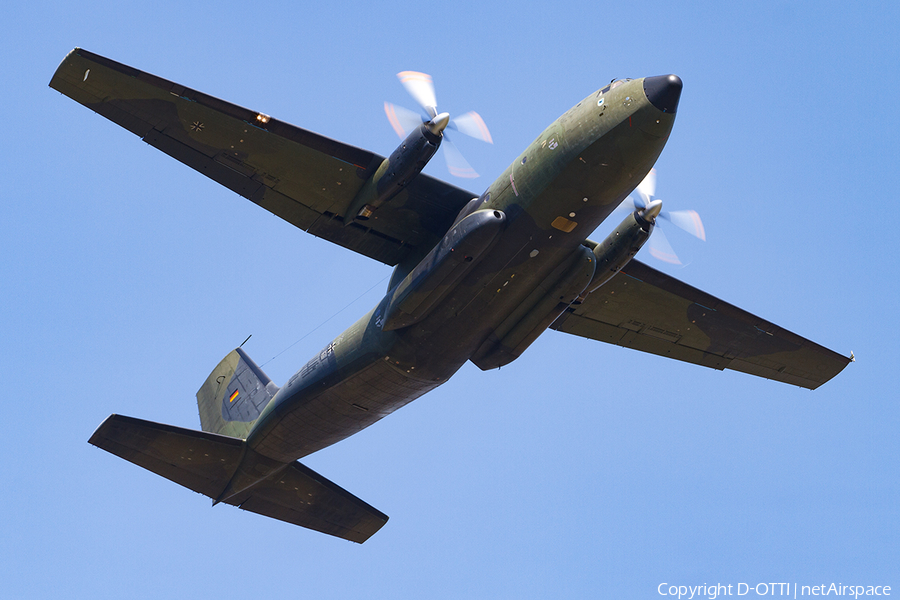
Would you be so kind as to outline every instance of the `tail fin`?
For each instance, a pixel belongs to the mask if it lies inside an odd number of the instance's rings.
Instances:
[[[197,398],[202,430],[208,432],[246,439],[253,425],[276,392],[278,388],[240,347],[227,355],[215,368],[197,393]]]

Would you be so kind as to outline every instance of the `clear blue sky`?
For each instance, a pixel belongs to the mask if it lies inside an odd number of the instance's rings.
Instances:
[[[1,595],[11,598],[234,597],[297,598],[656,598],[659,583],[682,585],[777,582],[891,585],[900,593],[900,507],[897,366],[897,120],[900,11],[889,2],[608,2],[524,3],[188,3],[163,1],[133,3],[20,2],[2,9],[3,188],[0,212],[2,372],[5,383],[0,542]],[[390,269],[305,234],[146,145],[137,138],[46,86],[57,65],[75,45],[354,145],[387,155],[398,142],[382,111],[383,101],[414,107],[394,75],[407,68],[433,74],[442,110],[479,110],[493,132],[494,146],[459,138],[457,144],[483,178],[453,182],[479,194],[556,116],[614,78],[678,73],[685,85],[673,133],[658,163],[658,194],[670,208],[694,208],[704,216],[708,243],[672,233],[668,238],[692,263],[669,273],[858,361],[815,393],[733,372],[717,372],[549,331],[518,362],[487,374],[467,364],[452,381],[354,437],[308,458],[307,464],[391,516],[389,523],[363,547],[220,505],[86,444],[93,429],[112,412],[198,429],[194,393],[220,358],[253,333],[245,348],[279,384],[380,298]],[[450,179],[437,160],[427,172]]]

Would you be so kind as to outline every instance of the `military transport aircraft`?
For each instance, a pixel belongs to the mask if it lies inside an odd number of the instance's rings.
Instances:
[[[300,369],[279,389],[240,348],[228,353],[197,392],[202,432],[113,414],[93,434],[89,442],[219,502],[361,543],[382,527],[389,517],[297,461],[301,458],[352,435],[448,380],[468,360],[486,371],[514,361],[548,328],[721,370],[726,368],[813,389],[837,375],[851,360],[632,259],[651,234],[662,206],[659,200],[640,204],[599,243],[586,239],[648,175],[670,135],[683,84],[674,74],[613,82],[585,98],[548,126],[479,197],[420,172],[442,143],[450,115],[438,112],[427,82],[416,92],[428,115],[387,159],[77,48],[62,61],[49,86],[141,137],[144,141],[302,229],[395,268],[385,296],[377,305]]]

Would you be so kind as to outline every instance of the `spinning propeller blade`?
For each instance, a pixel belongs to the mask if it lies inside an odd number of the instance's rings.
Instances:
[[[477,178],[479,175],[466,160],[449,138],[445,136],[442,145],[444,149],[444,156],[449,172],[456,177],[465,178]]]
[[[431,118],[437,115],[436,107],[437,105],[433,81],[430,75],[424,73],[412,71],[404,71],[397,74],[398,79],[407,91]]]
[[[392,127],[401,139],[405,137],[423,123],[431,123],[448,113],[438,114],[436,98],[433,81],[430,75],[414,71],[404,71],[397,74],[398,79],[407,91],[420,106],[427,115],[424,119],[416,112],[385,102],[385,112]],[[450,119],[448,127],[463,134],[493,144],[492,137],[482,117],[473,110],[454,119]],[[479,176],[455,146],[450,141],[443,127],[439,127],[443,139],[444,155],[449,170],[452,175],[465,178],[474,178]]]
[[[492,138],[488,129],[481,116],[476,112],[470,111],[456,118],[451,121],[450,127],[465,135],[493,144]]]
[[[664,262],[678,265],[682,264],[667,239],[662,229],[655,229],[647,244],[650,254],[655,258]]]
[[[420,114],[400,106],[385,102],[385,112],[391,125],[400,138],[404,138],[417,127],[424,122]]]
[[[655,196],[656,182],[656,173],[655,168],[652,168],[635,190],[641,202],[640,207],[635,200],[635,208],[643,208],[649,204],[651,200],[651,198]]]
[[[661,211],[658,216],[690,234],[706,242],[705,228],[698,213],[693,210],[679,210],[675,211]],[[655,196],[657,175],[654,167],[647,175],[641,183],[635,188],[630,201],[626,199],[617,209],[642,210],[646,208],[653,202],[660,201]],[[650,254],[659,260],[673,264],[682,264],[669,243],[660,226],[650,237],[648,244]],[[652,219],[655,225],[659,226],[662,224],[656,219]]]
[[[706,242],[705,229],[698,213],[693,210],[679,210],[677,211],[665,212],[661,213],[661,217],[668,220],[676,226],[696,237]]]

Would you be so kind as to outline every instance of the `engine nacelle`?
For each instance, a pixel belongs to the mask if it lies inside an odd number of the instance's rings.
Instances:
[[[350,205],[344,216],[345,224],[355,220],[367,220],[376,209],[398,194],[414,177],[418,175],[437,151],[443,138],[442,131],[450,117],[444,113],[414,129],[391,155],[382,162],[373,176],[368,179]]]
[[[595,274],[579,299],[582,299],[615,276],[636,254],[647,241],[652,233],[654,225],[653,221],[643,216],[641,211],[635,211],[627,216],[601,243],[594,243],[587,239],[586,243],[592,247],[593,252],[597,259]]]

